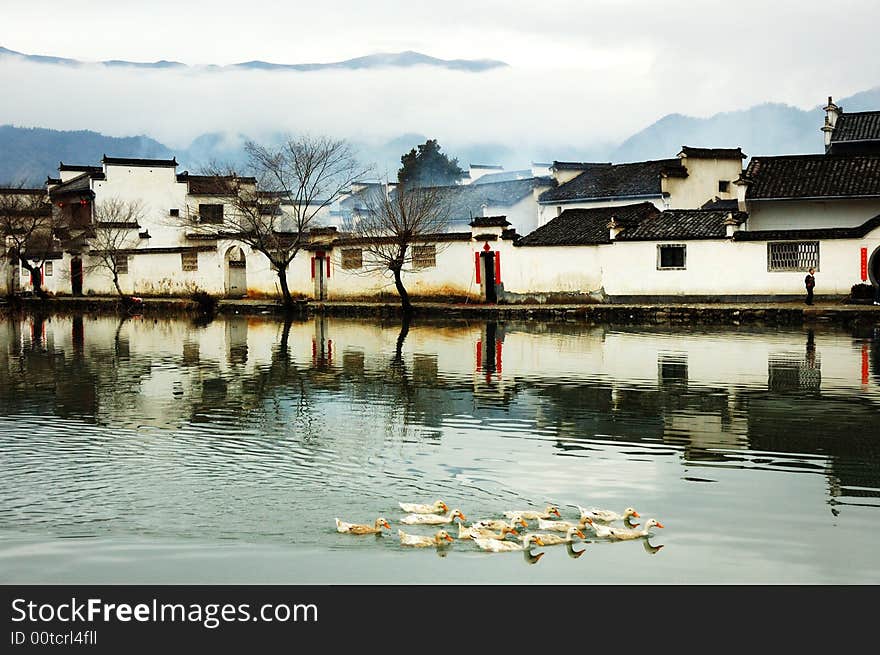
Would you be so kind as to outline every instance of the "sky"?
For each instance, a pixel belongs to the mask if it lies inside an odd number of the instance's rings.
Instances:
[[[806,108],[818,105],[830,94],[838,98],[880,85],[880,59],[875,32],[880,13],[877,0],[797,1],[636,0],[456,1],[326,0],[321,3],[214,0],[210,2],[107,0],[28,3],[0,0],[4,4],[0,46],[22,52],[80,59],[175,60],[190,64],[226,64],[257,59],[280,63],[336,61],[377,52],[414,50],[440,58],[499,59],[511,67],[480,74],[420,69],[407,71],[287,73],[111,70],[98,66],[72,70],[0,60],[0,85],[18,91],[0,102],[0,122],[63,129],[90,129],[117,136],[144,133],[181,148],[200,133],[218,130],[247,132],[303,130],[379,140],[414,131],[462,140],[554,143],[619,141],[670,112],[704,116],[773,100]]]

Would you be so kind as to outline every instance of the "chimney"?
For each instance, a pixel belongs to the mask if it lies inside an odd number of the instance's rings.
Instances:
[[[727,218],[724,219],[724,235],[729,239],[733,239],[733,233],[739,229],[739,223],[733,216],[733,212],[727,212]]]
[[[612,216],[610,222],[606,225],[609,230],[609,237],[611,241],[615,241],[623,229],[623,226],[617,221],[616,216]]]
[[[825,143],[826,149],[830,146],[832,139],[832,134],[836,127],[838,119],[842,113],[842,108],[833,103],[832,96],[828,96],[828,103],[824,108],[826,115],[824,124],[821,129],[824,133],[825,137]]]

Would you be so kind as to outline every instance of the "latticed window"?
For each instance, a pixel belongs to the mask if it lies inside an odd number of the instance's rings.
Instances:
[[[412,262],[415,269],[434,267],[436,264],[436,247],[433,245],[415,246],[412,247]]]
[[[115,255],[115,262],[117,274],[128,274],[128,255]]]
[[[686,269],[686,245],[682,244],[658,244],[657,249],[657,270],[665,270]]]
[[[217,224],[223,222],[223,204],[199,204],[199,219],[201,223]]]
[[[193,251],[191,252],[185,252],[181,253],[181,257],[182,271],[198,271],[198,251]]]
[[[768,243],[768,271],[806,271],[812,268],[819,270],[819,241],[794,241],[792,242],[782,242]]]
[[[53,276],[53,262],[51,261],[46,261],[44,264],[44,276],[49,277]]]
[[[363,253],[361,249],[343,249],[341,261],[343,269],[360,269],[363,265]]]

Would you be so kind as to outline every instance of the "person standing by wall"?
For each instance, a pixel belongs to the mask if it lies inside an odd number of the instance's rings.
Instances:
[[[813,305],[813,296],[815,284],[814,269],[810,268],[806,277],[805,278],[806,298],[805,301],[807,305]]]

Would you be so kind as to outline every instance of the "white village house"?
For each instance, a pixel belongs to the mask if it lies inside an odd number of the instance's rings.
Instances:
[[[449,232],[427,236],[414,246],[413,268],[403,278],[413,296],[505,301],[794,299],[802,296],[805,271],[816,268],[817,296],[841,297],[860,281],[880,286],[880,111],[847,114],[828,99],[824,155],[753,156],[743,172],[740,148],[682,148],[676,158],[619,164],[554,162],[547,177],[534,169],[510,175],[487,166],[473,167],[467,184],[440,188],[452,212]],[[231,240],[193,233],[181,219],[195,214],[208,221],[213,213],[230,211],[212,191],[211,178],[177,172],[177,161],[105,158],[100,166],[60,166],[60,179],[49,179],[48,192],[56,211],[63,211],[67,232],[59,235],[58,258],[41,281],[51,293],[113,293],[112,280],[91,264],[89,230],[124,229],[131,233],[121,277],[126,292],[141,295],[181,295],[198,289],[217,295],[278,296],[277,276],[262,255]],[[293,294],[318,299],[368,298],[395,292],[391,279],[364,266],[363,238],[348,232],[363,206],[358,196],[382,187],[359,184],[310,231],[307,248],[294,259],[287,275]],[[110,197],[139,201],[144,209],[137,221],[122,225],[94,223],[94,207]],[[28,286],[20,271],[0,279],[17,279],[19,289]]]

